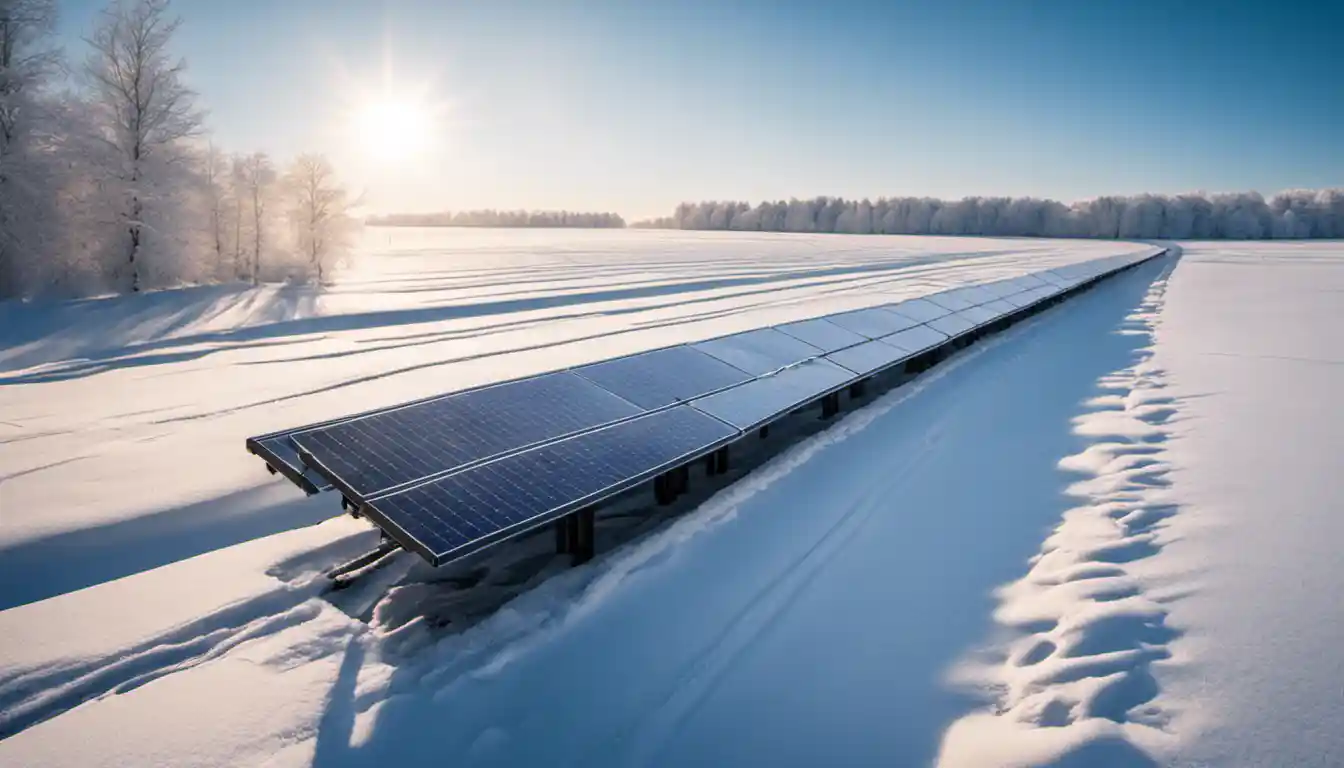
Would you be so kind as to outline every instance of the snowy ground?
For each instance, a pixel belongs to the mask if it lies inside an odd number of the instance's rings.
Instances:
[[[452,763],[456,764],[1335,765],[1344,757],[1339,558],[1344,418],[1328,396],[1344,389],[1344,244],[1186,244],[1184,257],[1148,263],[965,353],[799,442],[666,524],[646,522],[610,539],[599,560],[576,570],[545,562],[519,584],[498,568],[480,583],[431,580],[414,568],[368,612],[363,595],[323,595],[321,569],[367,548],[376,536],[321,497],[305,499],[242,451],[245,436],[404,399],[640,349],[931,292],[958,282],[1002,277],[1144,246],[1099,242],[647,232],[486,232],[370,230],[363,257],[334,289],[188,290],[141,297],[34,306],[0,305],[0,765]],[[512,602],[468,626],[442,622],[444,605],[494,589]],[[513,556],[548,558],[521,545]]]

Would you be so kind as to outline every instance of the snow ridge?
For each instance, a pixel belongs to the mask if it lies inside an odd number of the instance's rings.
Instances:
[[[995,710],[972,713],[953,724],[945,735],[938,764],[943,767],[1096,764],[1152,765],[1148,754],[1169,740],[1170,715],[1153,702],[1160,690],[1151,667],[1171,656],[1169,645],[1179,634],[1168,625],[1164,600],[1147,590],[1135,571],[1163,548],[1165,522],[1181,509],[1170,489],[1166,445],[1179,402],[1163,393],[1165,372],[1153,364],[1153,343],[1141,348],[1133,365],[1098,380],[1101,394],[1085,404],[1086,411],[1074,419],[1074,433],[1089,442],[1083,450],[1059,461],[1060,468],[1083,476],[1065,491],[1081,503],[1066,513],[1023,578],[1000,589],[994,620],[1008,640],[996,644],[992,660],[973,660],[957,671],[958,680],[991,692]],[[1170,266],[1117,332],[1153,338],[1159,325]]]
[[[295,583],[278,585],[275,589],[234,603],[181,626],[168,630],[105,658],[71,660],[0,677],[0,740],[82,704],[99,697],[127,692],[169,674],[183,671],[219,658],[245,642],[275,634],[320,616],[324,604],[318,596],[326,584],[320,575]]]

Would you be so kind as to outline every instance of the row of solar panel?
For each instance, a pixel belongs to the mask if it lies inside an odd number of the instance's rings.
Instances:
[[[983,285],[968,286],[914,300],[745,332],[694,344],[671,347],[416,402],[250,440],[248,447],[313,493],[328,480],[399,541],[436,563],[450,560],[614,494],[733,439],[743,432],[851,383],[1137,259],[1102,260]]]

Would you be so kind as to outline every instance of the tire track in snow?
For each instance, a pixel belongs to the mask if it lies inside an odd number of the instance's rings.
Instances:
[[[54,663],[0,677],[0,740],[61,714],[85,702],[108,695],[128,692],[169,674],[189,669],[220,657],[245,642],[275,634],[317,618],[325,608],[318,596],[325,587],[324,578],[320,576],[282,586],[237,602],[124,649],[109,657]]]
[[[1165,445],[1170,435],[1168,426],[1178,415],[1179,401],[1164,394],[1165,372],[1153,364],[1151,342],[1130,366],[1098,380],[1102,394],[1086,403],[1086,411],[1074,419],[1074,433],[1090,441],[1084,449],[1059,461],[1060,468],[1081,475],[1065,492],[1082,503],[1067,511],[1023,578],[1000,589],[995,621],[1011,639],[997,646],[993,662],[969,662],[958,674],[962,681],[992,692],[993,712],[975,712],[954,723],[944,736],[938,764],[943,767],[1050,764],[1082,749],[1090,760],[1112,755],[1126,764],[1148,765],[1147,750],[1167,739],[1168,714],[1153,702],[1160,691],[1151,666],[1170,657],[1169,645],[1179,634],[1167,624],[1167,610],[1133,573],[1139,562],[1162,551],[1164,522],[1181,510],[1170,490]],[[1170,266],[1118,332],[1152,338],[1159,325]]]

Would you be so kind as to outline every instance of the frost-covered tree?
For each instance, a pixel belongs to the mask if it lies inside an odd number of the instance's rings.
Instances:
[[[270,202],[277,176],[273,165],[267,153],[257,152],[243,158],[239,168],[242,198],[249,218],[251,239],[250,278],[254,285],[262,280],[263,255],[269,246],[270,218],[272,214]]]
[[[641,226],[699,229],[718,229],[725,215],[731,215],[730,228],[765,231],[1006,236],[1165,239],[1344,237],[1344,189],[1287,190],[1266,201],[1259,193],[1106,196],[1066,205],[1057,201],[1033,198],[971,197],[950,201],[927,198],[883,198],[874,202],[822,197],[778,203],[763,202],[753,209],[746,204],[720,201],[679,204],[673,216],[635,224]]]
[[[230,272],[226,267],[228,256],[226,249],[227,228],[226,223],[226,208],[229,191],[228,178],[228,163],[226,157],[213,143],[209,141],[202,159],[205,202],[208,217],[209,239],[214,262],[213,267],[217,278],[224,278]]]
[[[0,0],[0,297],[22,294],[30,286],[33,268],[41,258],[55,211],[51,129],[53,116],[44,101],[45,91],[60,67],[60,56],[52,41],[57,16],[55,0]]]
[[[106,144],[105,170],[119,200],[117,213],[125,232],[120,245],[129,291],[140,291],[142,282],[142,262],[148,253],[161,254],[178,243],[168,241],[153,249],[148,239],[182,223],[179,193],[187,183],[184,172],[190,154],[187,140],[201,132],[202,114],[195,105],[196,95],[181,81],[186,62],[174,57],[169,49],[180,22],[169,14],[169,0],[114,0],[102,12],[96,28],[88,42],[92,50],[84,69],[88,82],[99,135]]]
[[[334,168],[324,156],[315,154],[304,154],[297,157],[286,174],[286,190],[290,199],[289,214],[295,247],[305,260],[307,268],[315,277],[319,285],[323,284],[332,261],[339,257],[348,247],[354,221],[350,213],[352,205],[347,192],[337,181]]]

